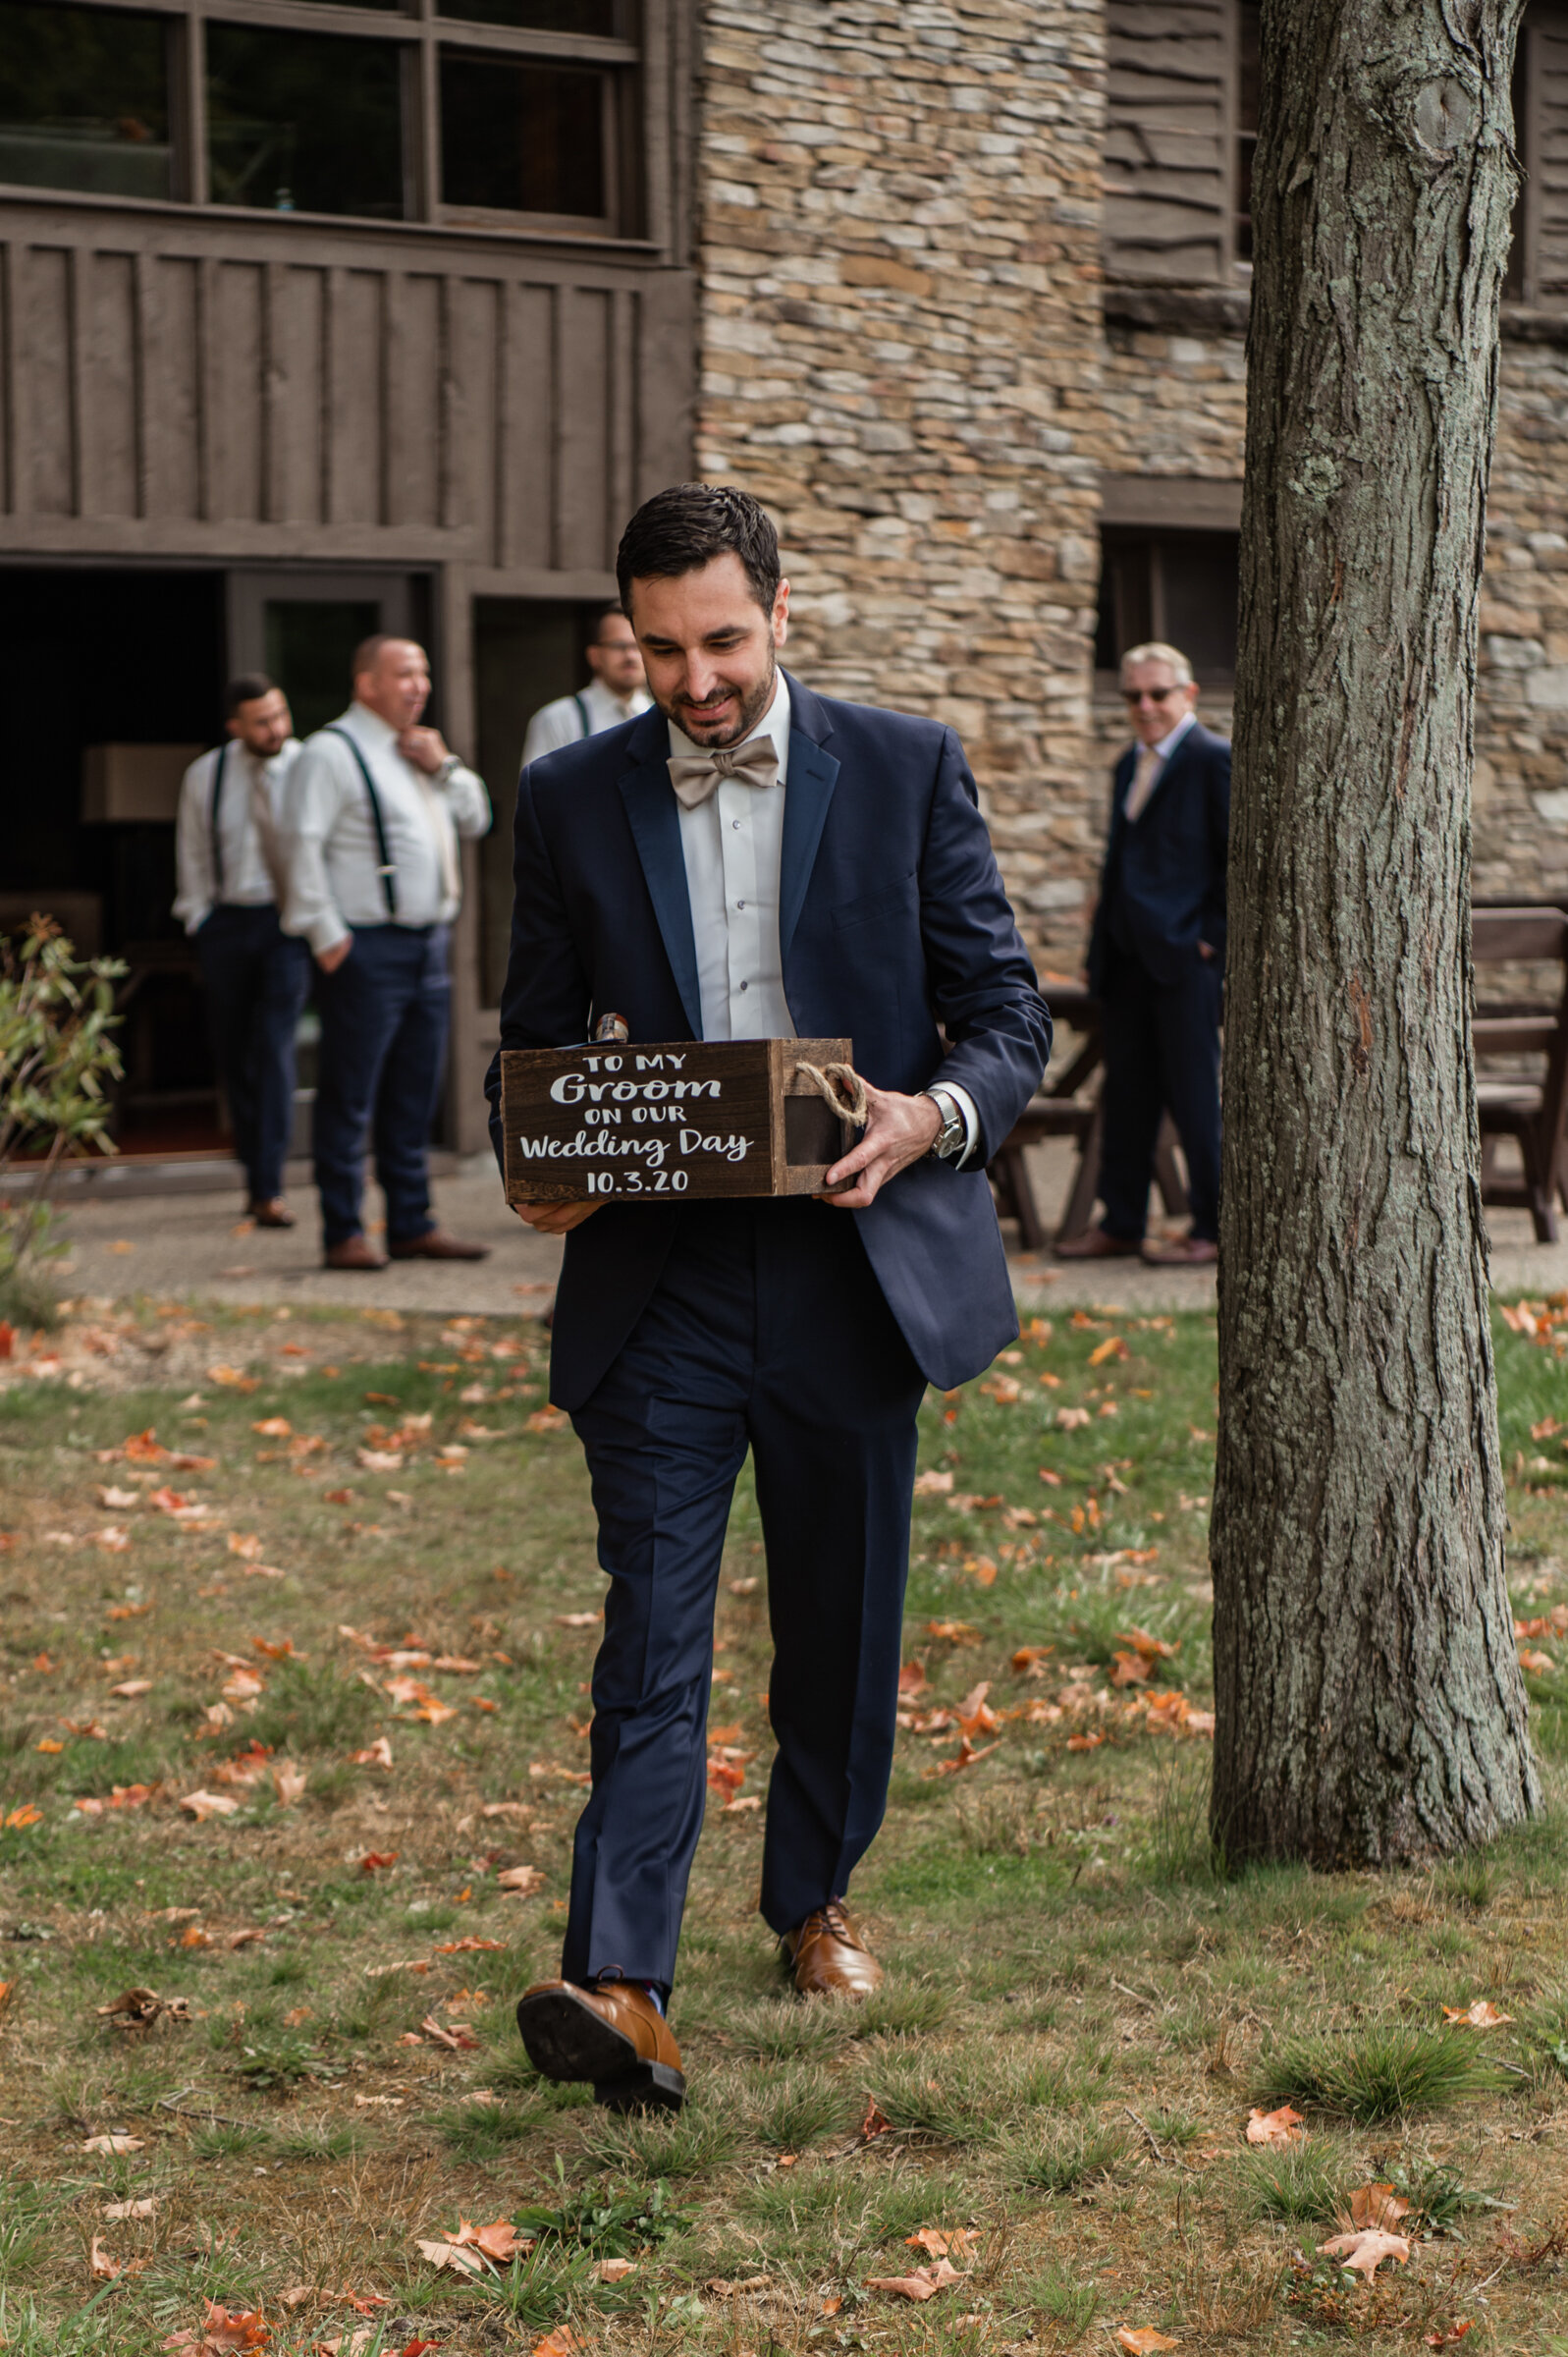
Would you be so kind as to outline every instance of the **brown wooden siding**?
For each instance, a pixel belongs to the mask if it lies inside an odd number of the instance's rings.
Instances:
[[[1230,0],[1110,0],[1108,12],[1108,91],[1104,245],[1107,272],[1113,280],[1190,285],[1217,283],[1229,273],[1231,209],[1230,92],[1234,45],[1234,11]]]
[[[693,298],[689,273],[623,260],[568,261],[456,237],[337,234],[287,226],[15,202],[0,207],[4,369],[0,372],[1,549],[461,561],[490,573],[605,574],[628,508],[688,466]]]

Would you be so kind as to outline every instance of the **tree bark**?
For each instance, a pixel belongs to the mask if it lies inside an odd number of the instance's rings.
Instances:
[[[1509,85],[1520,0],[1263,0],[1263,111],[1257,154],[1224,1068],[1225,1124],[1219,1297],[1220,1410],[1213,1542],[1217,1720],[1213,1829],[1231,1862],[1293,1857],[1325,1867],[1391,1864],[1474,1842],[1532,1813],[1539,1797],[1504,1575],[1505,1503],[1497,1434],[1472,1048],[1468,907],[1476,619],[1496,396],[1497,313],[1515,186]]]

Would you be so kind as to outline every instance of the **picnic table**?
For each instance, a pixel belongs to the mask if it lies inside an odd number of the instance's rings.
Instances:
[[[1090,1224],[1098,1185],[1103,1121],[1099,1087],[1085,1094],[1104,1063],[1100,1004],[1083,985],[1046,974],[1041,982],[1054,1024],[1077,1035],[1077,1050],[1060,1069],[1051,1067],[1047,1079],[988,1166],[1002,1217],[1015,1217],[1024,1248],[1035,1251],[1081,1234]],[[1024,1149],[1052,1137],[1072,1137],[1078,1149],[1066,1203],[1054,1233],[1049,1235],[1037,1206]],[[1172,1217],[1186,1216],[1189,1203],[1175,1159],[1175,1131],[1168,1115],[1162,1120],[1156,1154],[1157,1178],[1166,1211]]]

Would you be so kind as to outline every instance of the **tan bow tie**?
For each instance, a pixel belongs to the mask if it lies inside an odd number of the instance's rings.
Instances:
[[[673,788],[680,803],[688,809],[700,806],[714,795],[723,778],[733,777],[754,788],[770,788],[778,782],[779,762],[776,747],[771,738],[762,734],[735,749],[717,749],[694,755],[671,755],[668,764]]]

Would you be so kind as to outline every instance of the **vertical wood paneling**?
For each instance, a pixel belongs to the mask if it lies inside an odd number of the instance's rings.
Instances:
[[[388,364],[386,280],[383,272],[349,270],[336,274],[332,323],[332,385],[327,418],[332,445],[333,521],[376,524],[385,520],[387,435],[386,375]]]
[[[636,470],[633,506],[667,484],[686,478],[692,466],[694,385],[691,357],[696,346],[695,292],[689,277],[664,272],[638,290],[636,297]]]
[[[1107,271],[1116,279],[1189,284],[1214,282],[1223,277],[1229,247],[1227,220],[1233,198],[1229,92],[1230,49],[1234,17],[1229,0],[1110,0],[1108,15],[1108,69],[1104,243]]]
[[[84,400],[82,409],[81,513],[91,516],[133,516],[137,512],[138,441],[136,351],[139,333],[132,255],[103,251],[78,255]]]
[[[1541,304],[1559,303],[1568,292],[1568,8],[1532,7],[1528,24],[1529,55],[1532,85],[1532,127],[1536,135],[1537,154],[1527,157],[1531,169],[1536,246],[1533,300]]]
[[[634,493],[637,434],[637,316],[640,297],[633,289],[618,289],[610,296],[612,335],[609,361],[608,407],[610,426],[607,479],[609,535],[613,544],[636,504]],[[610,546],[608,561],[613,561],[614,547]]]
[[[390,335],[388,360],[389,451],[388,521],[395,524],[434,525],[439,521],[441,466],[440,433],[444,364],[441,281],[432,274],[408,274],[397,281],[397,318]]]
[[[273,386],[270,450],[272,511],[277,520],[312,523],[325,521],[322,506],[324,459],[324,334],[325,273],[318,269],[290,267],[279,271],[272,286],[270,315],[270,363]]]
[[[500,312],[503,291],[496,281],[459,280],[451,284],[450,301],[447,433],[450,485],[448,521],[453,527],[477,526],[485,535],[484,559],[493,565],[503,562],[499,548],[500,493],[498,431],[501,356]]]
[[[262,267],[222,262],[213,277],[213,315],[207,324],[216,388],[216,407],[208,422],[212,470],[212,513],[223,519],[260,520],[264,513],[264,389],[265,346]]]
[[[559,517],[555,564],[566,570],[607,567],[614,557],[610,523],[611,415],[611,295],[605,290],[577,287],[563,292],[558,366]]]
[[[61,247],[34,246],[21,249],[18,297],[18,370],[21,411],[19,441],[19,506],[41,516],[69,516],[75,509],[74,388],[75,360],[70,252]]]
[[[144,436],[146,456],[146,512],[153,517],[192,520],[200,514],[200,359],[198,265],[190,260],[168,257],[149,259],[143,333],[144,356]]]
[[[18,503],[18,426],[16,346],[16,291],[17,246],[9,241],[0,249],[0,501],[6,513],[15,513]]]
[[[561,421],[557,399],[560,292],[548,286],[514,285],[508,290],[502,398],[502,495],[504,504],[503,564],[544,568],[565,561],[556,557]]]

